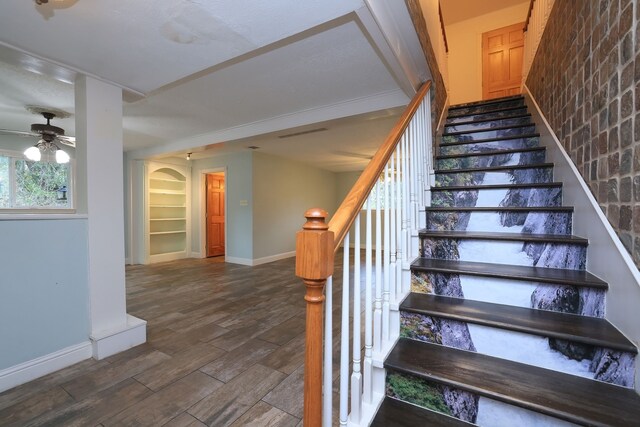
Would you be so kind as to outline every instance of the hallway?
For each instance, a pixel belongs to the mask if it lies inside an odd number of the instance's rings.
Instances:
[[[304,337],[304,285],[294,276],[294,258],[254,267],[226,264],[214,258],[183,260],[144,266],[127,266],[127,305],[129,313],[148,321],[148,343],[100,361],[88,360],[0,394],[0,425],[94,426],[135,425],[163,426],[244,425],[301,426]]]

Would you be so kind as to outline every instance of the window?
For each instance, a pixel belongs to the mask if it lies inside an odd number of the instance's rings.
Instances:
[[[35,210],[48,209],[69,209],[73,207],[71,195],[67,190],[71,188],[71,163],[61,164],[45,160],[37,162],[25,160],[21,154],[0,153],[0,209],[31,209]]]

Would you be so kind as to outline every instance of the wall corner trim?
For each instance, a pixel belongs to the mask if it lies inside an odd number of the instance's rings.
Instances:
[[[97,334],[90,334],[93,356],[97,361],[112,355],[129,349],[146,342],[146,321],[127,314],[127,321],[124,327]]]
[[[0,371],[0,393],[19,385],[72,365],[81,361],[91,358],[92,354],[92,348],[91,343],[87,341],[60,350],[17,365],[8,368]]]

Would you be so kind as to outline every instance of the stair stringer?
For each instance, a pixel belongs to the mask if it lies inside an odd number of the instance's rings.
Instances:
[[[587,270],[609,283],[609,289],[607,293],[605,318],[615,326],[633,342],[636,346],[640,348],[640,321],[637,310],[640,305],[640,274],[632,259],[599,206],[585,181],[559,141],[529,90],[525,84],[523,94],[533,121],[540,136],[540,145],[547,148],[547,161],[555,163],[554,172],[555,180],[563,182],[563,206],[574,206],[576,214],[573,219],[573,233],[589,239],[590,243],[587,253]],[[635,390],[640,393],[640,364],[635,365]]]

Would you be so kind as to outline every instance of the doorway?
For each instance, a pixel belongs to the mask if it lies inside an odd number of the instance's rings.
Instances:
[[[206,257],[216,257],[225,255],[225,172],[206,173],[205,195],[206,205],[205,215],[206,221]]]
[[[523,57],[524,51],[524,22],[483,33],[482,38],[483,78],[483,99],[490,99],[514,95],[521,93]]]

